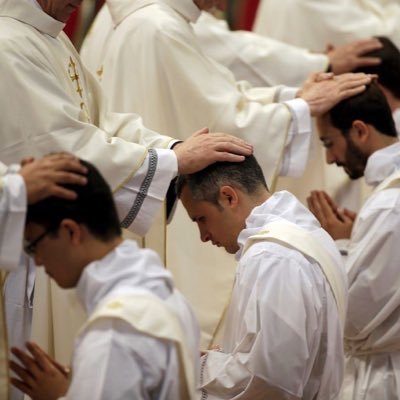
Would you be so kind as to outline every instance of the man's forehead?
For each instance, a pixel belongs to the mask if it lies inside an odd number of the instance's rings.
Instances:
[[[181,201],[188,212],[190,215],[190,211],[196,206],[199,201],[194,199],[193,196],[192,192],[187,184],[182,189],[181,193],[180,198]]]
[[[316,119],[316,122],[318,130],[318,134],[321,140],[324,138],[330,137],[331,135],[335,135],[339,132],[340,134],[340,131],[333,126],[330,119],[329,114],[324,114],[326,115],[321,116]]]
[[[213,204],[208,201],[204,200],[199,200],[194,198],[192,192],[188,186],[186,185],[182,190],[180,198],[189,215],[192,219],[197,217],[208,209],[213,207]]]

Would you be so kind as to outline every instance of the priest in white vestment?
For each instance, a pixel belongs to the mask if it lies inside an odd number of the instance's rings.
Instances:
[[[363,65],[375,65],[379,63],[379,59],[362,57],[361,54],[382,46],[377,39],[369,39],[356,41],[333,49],[327,53],[314,53],[305,48],[295,46],[252,32],[246,31],[230,30],[226,21],[214,17],[211,13],[203,11],[193,27],[202,50],[210,57],[227,67],[234,75],[237,80],[246,80],[254,86],[269,86],[282,85],[300,87],[311,73],[330,70],[336,74],[350,72],[357,67]]]
[[[176,133],[183,140],[188,129],[202,121],[212,129],[224,129],[251,142],[268,182],[272,187],[277,174],[301,175],[307,160],[311,136],[311,114],[316,114],[317,97],[322,100],[337,91],[326,88],[314,96],[328,81],[313,83],[311,88],[306,86],[299,94],[297,89],[280,86],[269,88],[254,88],[245,81],[236,82],[232,73],[203,53],[191,24],[199,18],[202,8],[208,8],[219,1],[206,2],[189,0],[107,0],[106,4],[99,13],[82,48],[82,58],[89,69],[96,74],[107,94],[112,109],[121,112],[139,111],[148,127]],[[234,260],[217,249],[207,249],[195,242],[196,231],[191,227],[183,208],[179,207],[167,231],[167,267],[172,270],[178,287],[194,306],[203,332],[202,348],[208,346],[220,325],[221,317],[227,304],[233,278]],[[215,274],[213,270],[216,264],[221,266],[221,272]],[[188,269],[195,259],[197,266]],[[212,294],[204,297],[205,290]]]
[[[197,223],[201,240],[223,248],[230,253],[234,254],[238,263],[232,295],[228,309],[225,333],[220,351],[209,351],[202,357],[200,383],[203,399],[241,399],[262,400],[267,399],[282,400],[293,399],[316,400],[337,399],[342,382],[344,362],[343,343],[343,325],[346,308],[347,288],[343,263],[333,240],[322,228],[313,215],[289,192],[269,193],[261,170],[254,157],[249,157],[241,164],[217,163],[193,175],[183,175],[178,178],[177,191],[192,221]]]
[[[343,254],[349,283],[349,301],[345,329],[345,349],[347,354],[345,378],[341,400],[374,400],[378,399],[395,400],[400,399],[400,325],[399,321],[400,299],[399,259],[398,252],[400,237],[400,146],[389,106],[377,86],[373,85],[364,93],[341,103],[318,121],[321,142],[326,148],[327,162],[341,165],[352,179],[364,176],[368,185],[374,190],[357,215],[338,209],[329,197],[324,192],[314,192],[309,199],[309,206],[325,228],[337,241],[338,246]]]
[[[122,226],[142,235],[147,231],[161,206],[171,180],[180,169],[202,168],[201,164],[228,157],[227,150],[249,154],[252,150],[243,146],[243,141],[227,135],[199,133],[180,145],[170,137],[161,135],[144,127],[138,115],[112,113],[108,111],[99,85],[81,63],[79,55],[62,30],[69,16],[80,1],[59,0],[55,3],[42,0],[0,0],[0,44],[1,48],[0,81],[2,120],[2,129],[0,145],[0,157],[4,163],[18,162],[24,157],[31,156],[35,157],[55,151],[68,151],[84,157],[97,165],[113,189]],[[53,315],[43,312],[37,316],[46,318],[38,324],[41,336],[54,335],[60,340],[55,346],[65,351],[65,363],[69,359],[73,336],[82,318],[65,322],[66,311],[61,305],[64,300],[53,296],[55,290],[50,283],[49,293],[42,289],[49,281],[36,282],[37,301],[52,308],[54,315],[59,324],[52,324]],[[22,277],[16,277],[14,282],[9,281],[9,293],[20,302],[27,298],[30,302],[33,290],[34,272],[33,268],[22,273]],[[25,338],[29,337],[29,322],[22,333]],[[22,318],[28,321],[30,317],[29,310]],[[56,351],[51,342],[47,350]],[[18,288],[21,284],[25,285],[22,292]],[[72,313],[78,315],[78,307]]]
[[[83,162],[87,169],[87,184],[83,186],[70,186],[79,195],[75,201],[62,200],[52,197],[28,207],[25,237],[26,241],[25,250],[35,258],[37,265],[44,265],[46,272],[63,288],[77,287],[78,297],[89,317],[76,339],[70,383],[67,375],[68,370],[50,359],[36,344],[28,344],[28,360],[21,349],[12,349],[20,364],[12,361],[11,368],[19,376],[11,382],[34,400],[40,399],[55,400],[62,397],[66,399],[115,400],[135,399],[184,400],[194,399],[199,359],[199,333],[197,323],[185,299],[174,287],[171,274],[164,269],[159,258],[153,251],[140,249],[135,242],[123,239],[110,189],[97,170],[91,164]]]

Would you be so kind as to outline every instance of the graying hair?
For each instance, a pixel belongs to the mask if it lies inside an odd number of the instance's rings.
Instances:
[[[188,186],[194,199],[201,201],[207,201],[219,207],[220,206],[218,201],[220,188],[225,185],[236,187],[249,195],[255,194],[262,188],[268,189],[264,176],[260,167],[254,156],[249,156],[242,162],[217,162],[198,172],[188,175],[180,175],[177,180],[176,185],[176,193],[179,199],[184,187]]]

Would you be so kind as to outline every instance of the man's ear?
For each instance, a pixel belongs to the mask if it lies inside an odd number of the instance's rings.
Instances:
[[[355,143],[359,145],[365,145],[369,141],[370,135],[370,128],[367,124],[360,120],[354,120],[352,124],[352,133],[351,138],[354,142]]]
[[[82,226],[75,221],[71,219],[65,219],[61,221],[60,228],[62,228],[63,235],[64,235],[68,236],[70,241],[72,245],[78,245],[82,243],[83,237],[84,232],[83,231]]]
[[[239,201],[239,197],[237,192],[236,189],[231,186],[227,185],[220,187],[219,196],[219,203],[224,207],[236,208],[238,205]]]

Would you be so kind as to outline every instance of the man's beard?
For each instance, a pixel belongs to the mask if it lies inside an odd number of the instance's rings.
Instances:
[[[347,148],[345,155],[345,163],[341,164],[344,168],[350,179],[355,180],[363,176],[365,169],[369,156],[363,153],[353,142],[349,137],[346,137]]]

